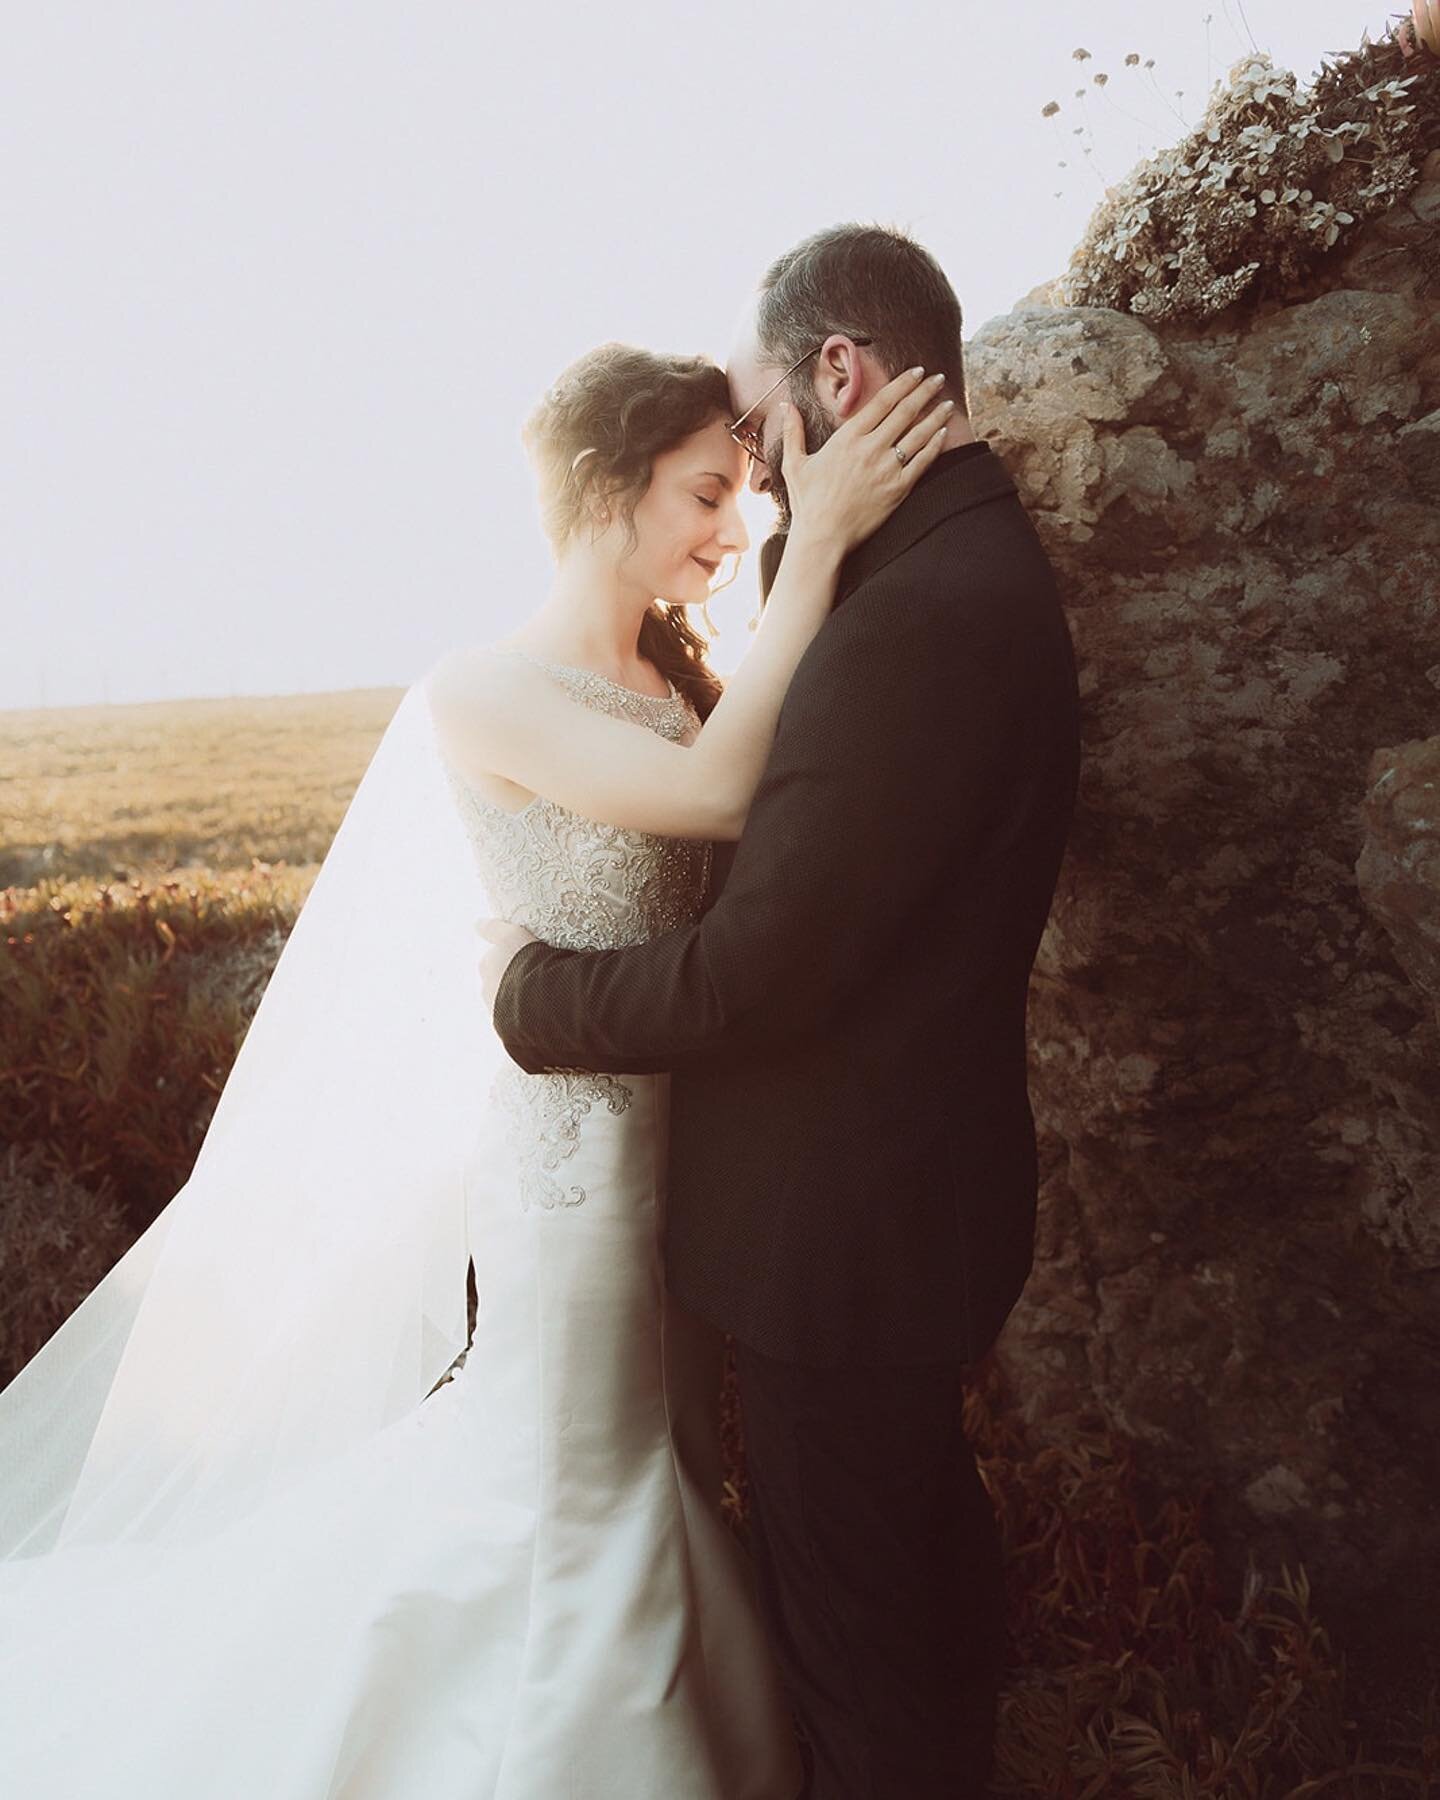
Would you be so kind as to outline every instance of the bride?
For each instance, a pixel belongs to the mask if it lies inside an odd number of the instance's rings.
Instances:
[[[945,415],[913,370],[891,382],[811,456],[793,413],[785,422],[784,466],[792,517],[785,557],[745,662],[722,691],[683,609],[706,603],[719,564],[748,546],[736,499],[749,470],[722,371],[708,362],[606,344],[565,371],[525,427],[557,569],[548,599],[501,643],[451,651],[406,692],[362,780],[271,977],[184,1188],[0,1396],[0,1791],[42,1800],[791,1800],[801,1782],[797,1750],[739,1546],[722,1518],[718,1410],[722,1339],[666,1296],[661,1273],[668,1076],[520,1072],[499,1050],[478,989],[476,919],[497,913],[567,947],[616,947],[688,922],[704,907],[711,842],[739,836],[793,671],[831,608],[841,558],[893,512],[942,447]],[[465,1270],[473,1260],[480,1304],[467,1349]]]

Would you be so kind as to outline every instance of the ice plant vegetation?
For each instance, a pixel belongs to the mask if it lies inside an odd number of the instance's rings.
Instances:
[[[1108,307],[1157,320],[1196,322],[1208,320],[1242,297],[1285,296],[1298,288],[1311,268],[1368,219],[1392,208],[1418,180],[1425,154],[1440,145],[1440,62],[1429,54],[1430,38],[1440,34],[1440,0],[1415,0],[1414,30],[1422,49],[1409,48],[1400,34],[1327,60],[1309,87],[1261,51],[1245,55],[1213,89],[1202,119],[1184,138],[1141,161],[1095,210],[1057,288],[1065,304]],[[1052,118],[1060,106],[1051,101],[1041,115]]]

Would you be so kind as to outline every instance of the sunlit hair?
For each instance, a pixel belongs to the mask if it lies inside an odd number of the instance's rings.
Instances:
[[[904,231],[887,226],[846,223],[818,230],[776,259],[761,278],[756,317],[757,344],[764,360],[785,367],[834,332],[871,337],[875,359],[892,376],[911,365],[946,374],[948,388],[962,410],[968,407],[963,361],[961,305],[947,276],[934,257]],[[790,380],[791,393],[807,392],[814,372],[809,364]]]
[[[558,555],[582,529],[596,534],[595,513],[604,506],[615,510],[626,526],[626,554],[639,543],[633,515],[652,478],[655,459],[716,419],[733,417],[724,370],[705,357],[662,354],[611,341],[588,352],[563,371],[525,422],[522,438],[538,477],[543,528]],[[722,682],[704,660],[709,641],[690,623],[683,605],[656,599],[643,617],[639,651],[690,697],[703,719],[721,697]]]

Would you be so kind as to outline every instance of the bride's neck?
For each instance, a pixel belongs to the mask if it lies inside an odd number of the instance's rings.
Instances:
[[[620,577],[611,561],[595,557],[582,548],[569,553],[558,562],[546,599],[525,627],[525,635],[565,654],[566,658],[602,670],[636,672],[643,663],[638,646],[641,623],[654,598],[641,587]]]

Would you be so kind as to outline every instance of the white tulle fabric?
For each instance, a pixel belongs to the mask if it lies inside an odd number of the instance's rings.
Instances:
[[[407,690],[356,792],[252,1021],[188,1182],[128,1253],[0,1396],[0,1792],[44,1800],[556,1800],[790,1800],[800,1782],[794,1742],[742,1555],[719,1514],[718,1337],[667,1303],[660,1268],[668,1078],[628,1076],[624,1109],[584,1108],[565,1144],[565,1179],[584,1204],[525,1206],[516,1114],[495,1101],[512,1077],[478,992],[476,920],[493,910],[421,679]],[[466,1340],[466,1266],[473,1253],[481,1304],[474,1345],[448,1381]]]

